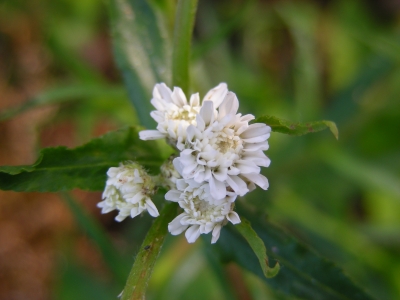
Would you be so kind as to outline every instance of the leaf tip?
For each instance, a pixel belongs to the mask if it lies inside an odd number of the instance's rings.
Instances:
[[[272,278],[276,276],[279,273],[280,269],[280,265],[278,261],[276,262],[274,267],[269,267],[268,259],[266,259],[266,269],[265,276],[268,278]]]
[[[330,121],[325,121],[326,126],[327,126],[332,133],[336,139],[337,141],[339,138],[339,132],[337,126],[334,122]]]

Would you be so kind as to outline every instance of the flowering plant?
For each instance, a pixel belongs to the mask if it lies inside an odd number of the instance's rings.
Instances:
[[[88,224],[89,234],[99,248],[113,275],[125,282],[127,273],[115,245],[99,232],[99,227],[66,192],[76,188],[102,192],[97,205],[103,213],[113,212],[117,222],[137,224],[153,221],[150,227],[140,225],[147,233],[140,247],[135,245],[136,257],[122,293],[122,299],[143,299],[155,264],[165,239],[173,235],[186,235],[181,240],[187,248],[189,244],[204,244],[209,260],[220,274],[219,266],[230,261],[255,274],[276,290],[301,299],[370,299],[367,295],[343,275],[338,267],[328,262],[289,234],[259,214],[253,195],[269,195],[269,183],[263,172],[272,180],[275,174],[265,170],[271,162],[264,152],[268,150],[271,134],[301,135],[328,129],[337,137],[337,127],[332,121],[292,122],[257,112],[243,115],[238,111],[246,111],[246,97],[240,93],[242,88],[226,79],[230,86],[240,96],[241,108],[237,95],[224,83],[219,84],[200,97],[199,93],[189,94],[189,88],[202,90],[201,84],[189,82],[190,43],[197,1],[178,1],[172,56],[172,67],[169,63],[169,43],[163,43],[165,36],[156,9],[145,1],[112,1],[114,50],[117,62],[123,76],[140,124],[110,132],[74,149],[59,147],[42,149],[37,162],[28,166],[0,166],[0,189],[22,191],[59,192],[77,216],[78,221]],[[145,15],[147,27],[138,23]],[[171,68],[172,77],[166,75]],[[271,180],[271,187],[277,186]],[[136,219],[130,223],[129,217]]]

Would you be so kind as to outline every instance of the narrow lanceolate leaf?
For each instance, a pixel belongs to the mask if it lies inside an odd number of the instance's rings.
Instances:
[[[145,0],[109,0],[112,36],[113,40],[114,55],[118,66],[121,71],[128,90],[129,96],[137,111],[139,119],[143,125],[149,128],[155,127],[153,122],[149,114],[152,109],[150,102],[152,89],[157,82],[169,82],[169,70],[170,54],[166,29],[167,28],[153,7]]]
[[[0,122],[11,118],[28,110],[47,105],[56,104],[78,99],[90,99],[99,96],[113,98],[113,101],[124,96],[126,92],[124,88],[121,86],[91,85],[86,85],[79,84],[75,85],[54,87],[39,94],[20,105],[1,111],[0,112]]]
[[[323,120],[322,121],[306,122],[301,123],[299,122],[292,122],[285,120],[272,116],[263,116],[256,119],[255,122],[264,123],[271,127],[272,131],[291,135],[295,135],[297,136],[306,134],[320,131],[329,128],[329,129],[335,137],[337,140],[339,136],[337,127],[335,123],[331,121]]]
[[[249,221],[242,217],[241,219],[241,223],[235,226],[235,227],[247,241],[259,260],[260,265],[266,278],[270,278],[274,277],[278,274],[280,267],[279,263],[277,261],[275,265],[272,269],[269,265],[269,262],[264,243],[253,229]]]
[[[114,277],[118,282],[123,283],[125,279],[128,270],[120,254],[114,246],[112,241],[106,234],[97,220],[88,213],[85,210],[68,192],[61,193],[62,198],[66,204],[68,206],[78,225],[98,248],[102,255],[104,260],[112,272]]]
[[[194,23],[198,0],[179,0],[177,4],[174,32],[173,49],[173,62],[172,66],[173,84],[182,88],[182,89],[187,95],[190,84],[189,75],[189,67],[191,44]]]
[[[252,220],[252,226],[265,245],[267,249],[269,259],[273,261],[279,261],[280,267],[279,273],[273,278],[265,278],[264,273],[260,266],[258,259],[245,239],[236,231],[234,226],[225,226],[218,242],[214,247],[224,262],[228,259],[237,263],[246,269],[254,273],[261,278],[272,288],[296,299],[315,300],[373,300],[364,290],[357,286],[344,274],[342,270],[333,263],[323,258],[303,244],[298,241],[288,233],[262,218],[252,213],[237,205],[237,210],[240,215]]]
[[[77,188],[88,190],[103,190],[105,182],[107,169],[113,166],[118,166],[120,162],[128,160],[134,160],[151,170],[157,170],[162,163],[162,159],[158,153],[157,146],[154,142],[146,141],[141,141],[138,136],[138,129],[134,127],[128,127],[128,128],[111,132],[101,137],[97,138],[82,146],[73,149],[69,149],[65,147],[46,148],[41,151],[38,159],[34,164],[25,166],[4,166],[0,167],[0,189],[6,190],[23,191],[33,191],[48,192],[65,191]]]

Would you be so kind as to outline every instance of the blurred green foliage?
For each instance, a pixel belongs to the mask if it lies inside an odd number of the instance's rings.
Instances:
[[[400,10],[393,9],[382,16],[365,1],[205,1],[199,1],[195,30],[191,71],[192,90],[203,93],[220,82],[227,82],[230,89],[239,96],[241,113],[252,113],[256,116],[271,115],[299,122],[327,119],[337,123],[341,137],[338,142],[327,131],[302,137],[292,137],[276,133],[271,136],[268,155],[273,162],[263,173],[269,178],[271,188],[266,192],[257,191],[240,200],[241,205],[265,214],[272,223],[278,223],[299,240],[341,267],[350,278],[376,299],[396,299],[400,297],[400,150],[399,133],[400,105]],[[147,103],[151,99],[141,99],[149,90],[136,95],[131,90],[129,97],[120,90],[122,77],[106,75],[82,58],[79,51],[90,41],[101,35],[110,36],[109,6],[97,1],[62,0],[8,1],[0,3],[3,15],[10,19],[24,11],[37,20],[38,28],[43,37],[42,44],[51,57],[52,81],[62,89],[80,87],[83,92],[65,96],[52,91],[38,105],[50,104],[63,99],[59,116],[74,119],[80,141],[89,141],[91,130],[98,120],[108,120],[120,126],[138,124],[136,113],[129,105],[129,100]],[[231,299],[234,293],[230,290],[232,283],[223,278],[225,268],[215,258],[205,255],[209,250],[201,241],[190,247],[180,238],[169,236],[155,270],[148,293],[148,299]],[[55,299],[108,299],[122,290],[123,285],[110,273],[107,282],[82,267],[82,263],[68,255],[69,264],[60,266],[54,291]],[[122,235],[130,242],[129,249],[119,249],[128,265],[132,264],[132,255],[138,248],[148,227],[149,219],[127,220]],[[165,23],[165,43],[171,43],[174,2],[169,0],[139,1],[156,11],[152,17]],[[262,283],[259,278],[243,270],[244,281],[253,299],[294,299]],[[221,242],[229,240],[228,229],[222,229]],[[99,94],[92,86],[101,86],[106,92]],[[146,82],[146,89],[154,83]],[[268,248],[274,247],[265,241]],[[158,81],[162,76],[154,76]]]

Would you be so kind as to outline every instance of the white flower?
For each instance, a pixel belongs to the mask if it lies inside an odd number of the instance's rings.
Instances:
[[[181,176],[185,179],[193,179],[198,183],[209,182],[211,193],[215,199],[224,199],[227,194],[227,188],[233,190],[237,195],[244,196],[255,183],[264,189],[268,189],[268,180],[260,172],[260,166],[269,167],[270,161],[263,151],[269,148],[267,140],[270,135],[271,128],[265,124],[259,123],[249,125],[249,121],[254,119],[254,115],[245,115],[237,114],[239,103],[235,93],[229,92],[217,111],[213,101],[204,101],[199,113],[196,117],[196,124],[188,125],[186,141],[179,146],[181,151],[176,163],[182,166]]]
[[[199,184],[192,180],[187,180],[179,179],[177,182],[177,189],[168,191],[164,198],[167,200],[177,202],[184,212],[177,216],[173,221],[169,223],[168,228],[169,232],[173,235],[177,235],[186,230],[185,234],[186,238],[189,243],[194,243],[201,234],[206,234],[212,232],[212,239],[211,243],[215,243],[219,238],[221,228],[229,221],[234,224],[240,223],[240,219],[237,213],[233,211],[234,203],[237,194],[230,193],[223,199],[216,201],[212,199],[209,190],[208,183],[203,183]]]
[[[98,203],[97,206],[102,208],[102,213],[107,213],[113,210],[119,210],[119,213],[116,218],[117,221],[123,221],[129,214],[132,218],[147,210],[150,215],[156,218],[159,214],[157,209],[150,197],[155,193],[155,186],[150,176],[145,172],[141,166],[133,163],[128,163],[126,164],[120,164],[120,167],[111,167],[107,173],[108,177],[105,189],[102,196],[103,201]]]
[[[191,95],[189,104],[184,93],[179,87],[174,87],[173,91],[163,83],[160,84],[156,84],[153,90],[153,97],[151,101],[156,110],[151,112],[152,118],[158,123],[157,130],[145,130],[140,132],[139,135],[142,140],[150,140],[163,138],[167,138],[169,143],[174,146],[178,143],[182,143],[186,137],[186,130],[189,125],[196,125],[196,117],[200,110],[200,99],[198,93]],[[215,108],[221,104],[227,92],[227,85],[222,83],[210,90],[206,95],[203,100],[211,101],[214,102]]]

